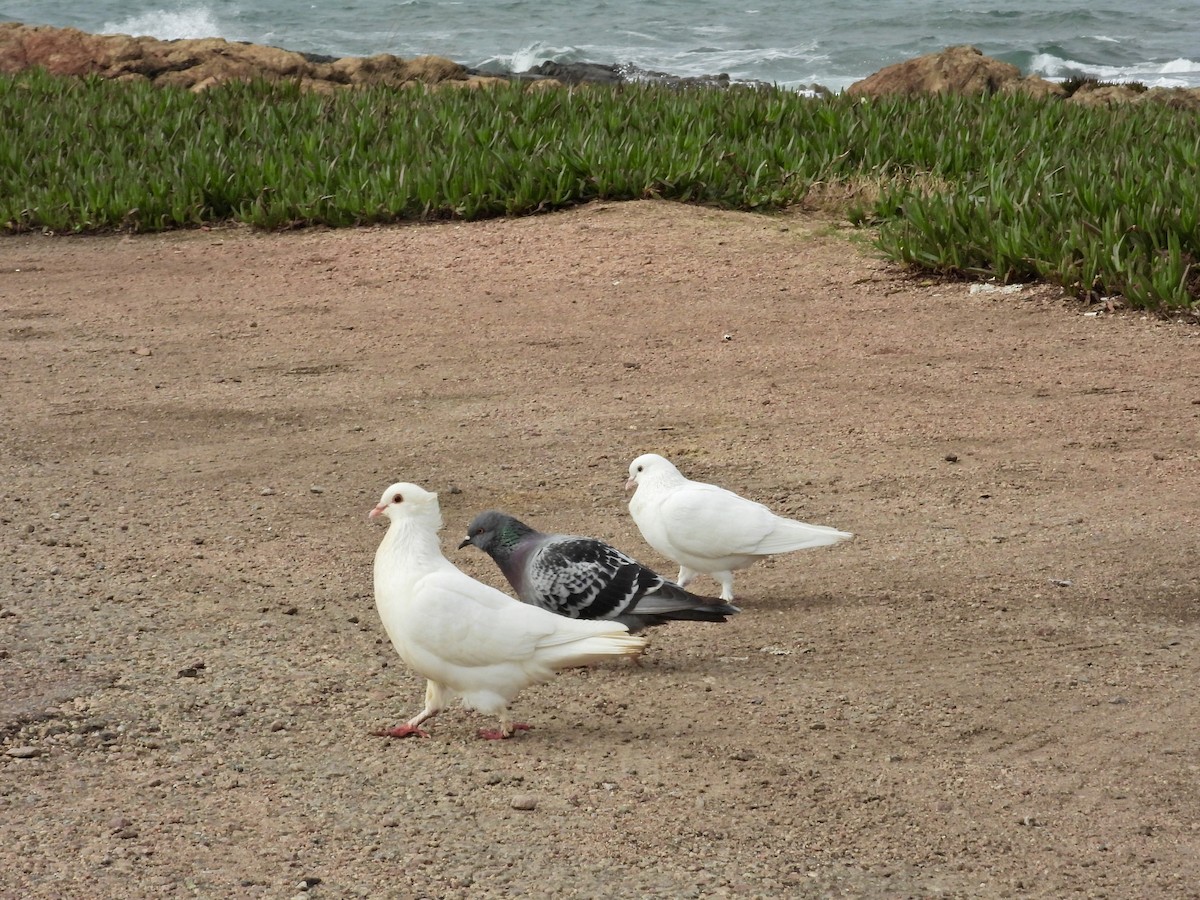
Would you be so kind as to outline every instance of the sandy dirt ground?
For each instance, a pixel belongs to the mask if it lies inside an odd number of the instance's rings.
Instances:
[[[233,229],[146,236],[0,239],[0,383],[3,389],[0,592],[0,897],[1200,897],[1200,328],[1130,313],[1092,315],[1042,286],[1006,293],[913,278],[874,257],[859,235],[801,215],[774,218],[649,203],[599,205],[512,221],[266,235]],[[432,723],[430,739],[387,740],[370,734],[419,710],[424,686],[388,646],[372,602],[371,557],[384,529],[365,515],[389,482],[409,479],[441,493],[447,555],[470,574],[502,587],[501,575],[477,549],[454,550],[474,512],[497,506],[544,529],[600,536],[672,577],[676,569],[641,541],[622,494],[629,460],[646,450],[668,454],[688,476],[724,484],[790,515],[856,533],[839,547],[773,558],[737,577],[742,613],[723,625],[679,623],[654,630],[647,662],[571,671],[518,697],[513,714],[534,728],[507,742],[477,740],[483,718],[456,705]]]

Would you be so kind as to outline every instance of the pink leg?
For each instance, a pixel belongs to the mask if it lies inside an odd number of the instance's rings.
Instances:
[[[524,723],[511,723],[507,732],[503,729],[479,729],[478,736],[483,739],[492,740],[501,740],[510,738],[518,731],[526,731],[531,730],[531,725]]]
[[[427,681],[425,705],[421,712],[403,724],[392,728],[378,730],[371,733],[377,736],[382,736],[396,738],[403,738],[415,735],[428,738],[429,734],[418,727],[421,723],[437,715],[445,704],[445,689],[440,685],[432,681]]]

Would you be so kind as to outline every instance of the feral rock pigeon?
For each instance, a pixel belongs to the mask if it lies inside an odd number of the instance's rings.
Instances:
[[[580,619],[608,619],[623,623],[632,632],[673,620],[720,622],[740,610],[734,606],[687,592],[606,543],[592,538],[543,533],[500,511],[488,511],[475,516],[459,549],[472,544],[491,556],[522,601],[560,615]]]
[[[636,656],[644,649],[645,639],[630,635],[624,625],[609,621],[578,621],[557,616],[521,602],[464,574],[443,556],[437,534],[442,522],[437,495],[407,482],[390,485],[369,517],[384,515],[391,521],[374,560],[374,586],[378,612],[393,646],[409,666],[428,680],[423,710],[403,725],[377,733],[393,737],[428,736],[419,726],[442,710],[457,695],[465,705],[482,713],[499,717],[500,729],[480,732],[481,738],[506,738],[528,726],[511,722],[507,706],[523,687],[550,679],[557,669],[579,666],[616,656]]]
[[[636,488],[628,506],[647,544],[680,565],[678,583],[684,587],[698,574],[709,574],[721,583],[721,600],[733,601],[733,571],[750,566],[754,561],[775,554],[830,545],[854,536],[827,526],[812,525],[778,516],[764,506],[715,485],[687,480],[671,462],[657,454],[644,454],[631,462],[626,489]]]

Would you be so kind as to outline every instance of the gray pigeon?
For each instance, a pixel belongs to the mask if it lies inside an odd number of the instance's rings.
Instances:
[[[570,618],[615,620],[627,626],[630,632],[674,620],[725,622],[727,616],[740,612],[738,607],[714,599],[692,594],[599,539],[541,533],[509,515],[495,510],[477,514],[459,548],[472,544],[490,555],[523,602]]]

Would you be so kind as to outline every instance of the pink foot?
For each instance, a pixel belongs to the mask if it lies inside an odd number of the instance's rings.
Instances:
[[[503,740],[514,736],[516,732],[531,730],[531,726],[525,723],[512,723],[513,734],[506,735],[500,729],[481,729],[477,732],[479,737],[488,740]]]
[[[375,736],[398,738],[403,738],[415,735],[422,737],[428,738],[429,734],[425,731],[415,726],[404,724],[392,728],[382,729],[371,732]]]

